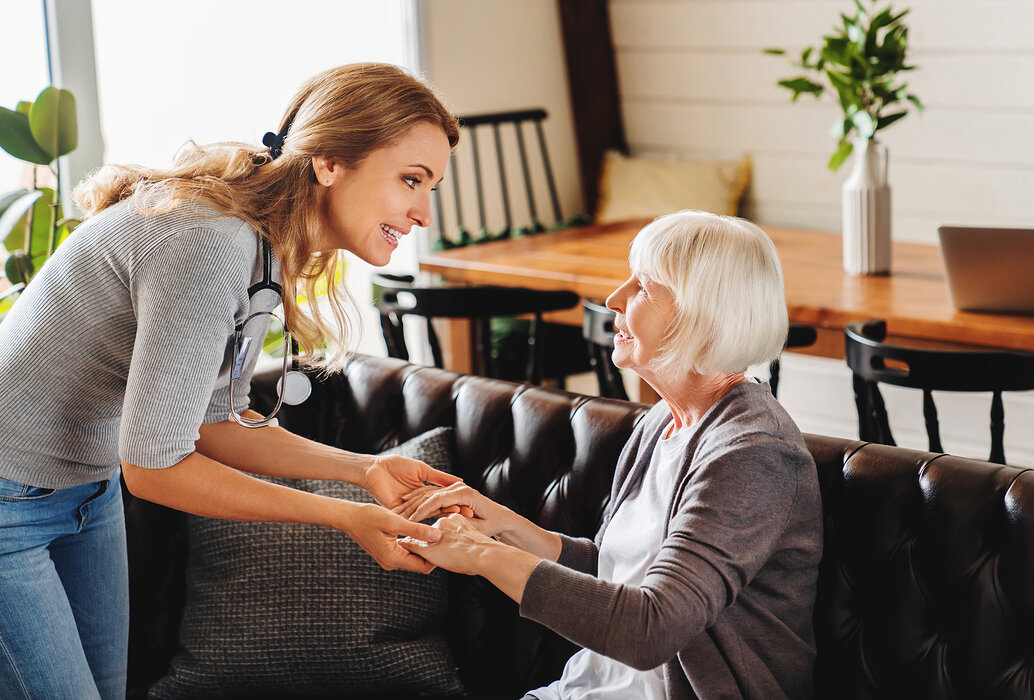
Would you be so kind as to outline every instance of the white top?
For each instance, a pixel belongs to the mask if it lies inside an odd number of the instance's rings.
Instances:
[[[599,550],[598,575],[600,579],[633,586],[641,585],[663,541],[676,474],[693,427],[685,427],[672,437],[662,437],[637,490],[629,495],[617,508],[605,533]],[[561,678],[548,686],[531,692],[538,700],[627,700],[633,698],[648,700],[665,700],[665,684],[662,665],[647,671],[641,671],[587,649],[582,649],[568,660]]]

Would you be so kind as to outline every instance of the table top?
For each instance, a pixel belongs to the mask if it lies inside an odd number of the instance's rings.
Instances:
[[[938,245],[894,242],[891,274],[879,276],[852,276],[842,269],[841,236],[817,232],[763,227],[774,241],[782,263],[790,320],[840,332],[848,322],[877,318],[887,320],[889,333],[901,336],[1019,350],[1034,351],[1034,316],[960,312],[952,307]],[[603,299],[628,277],[627,257],[628,245],[645,220],[573,228],[517,239],[497,241],[422,255],[420,268],[455,282],[517,286],[541,289],[570,289],[584,298]]]

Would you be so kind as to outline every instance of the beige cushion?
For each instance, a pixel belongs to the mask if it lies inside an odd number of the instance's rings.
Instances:
[[[608,151],[605,156],[602,170],[596,221],[600,223],[641,218],[651,218],[685,209],[696,209],[724,215],[737,215],[740,201],[749,180],[750,172],[749,156],[727,160],[685,159],[672,159],[657,157],[629,157],[615,151]]]

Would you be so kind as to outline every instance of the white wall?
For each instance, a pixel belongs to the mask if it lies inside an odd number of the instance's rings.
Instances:
[[[806,96],[791,105],[788,91],[776,86],[776,80],[797,74],[782,58],[761,54],[763,47],[776,46],[795,52],[818,41],[837,21],[839,12],[851,7],[849,0],[682,0],[609,0],[627,137],[633,150],[669,150],[693,154],[750,152],[756,166],[745,214],[763,223],[839,232],[840,203],[839,185],[850,169],[846,164],[836,176],[824,169],[834,144],[829,132],[840,111],[830,98],[818,102]],[[879,134],[890,150],[890,179],[893,190],[893,234],[896,239],[936,243],[936,227],[945,223],[1028,225],[1034,223],[1034,108],[1034,94],[1025,87],[1034,71],[1034,3],[1011,0],[912,0],[894,8],[910,7],[910,58],[919,68],[908,76],[911,88],[928,106],[924,116],[913,114]]]
[[[824,168],[834,145],[829,133],[839,110],[831,101],[817,102],[805,95],[795,105],[776,81],[796,74],[783,59],[761,54],[761,48],[775,46],[795,52],[818,41],[853,4],[848,0],[609,0],[625,128],[632,151],[665,151],[696,155],[751,154],[755,168],[744,214],[762,224],[839,232],[840,223],[840,184],[849,170],[849,163],[835,176]],[[947,223],[1034,225],[1034,93],[1029,88],[1034,69],[1034,3],[1011,0],[912,0],[894,3],[895,10],[910,7],[910,58],[919,68],[908,76],[912,90],[928,106],[924,116],[913,114],[879,135],[890,150],[890,181],[893,192],[893,238],[935,243],[937,226]],[[781,398],[804,430],[848,437],[857,436],[850,375],[842,361],[787,355],[780,384]],[[990,396],[938,395],[945,450],[968,456],[987,457]],[[1034,466],[1034,399],[1027,394],[1006,398],[1006,452],[1010,462]],[[892,388],[884,391],[898,443],[925,449],[920,393]]]
[[[473,0],[418,0],[422,21],[422,62],[425,73],[442,94],[451,111],[458,115],[541,107],[549,113],[544,128],[564,219],[583,211],[574,131],[556,0],[523,0],[516,2]],[[466,138],[455,151],[461,165],[463,224],[473,234],[477,219],[469,151],[470,140]],[[489,198],[488,193],[498,193],[494,159],[482,161],[486,192],[486,205],[490,200],[487,227],[495,232],[504,226],[498,195]],[[457,221],[452,205],[451,182],[444,182],[441,188],[447,233],[453,234]],[[548,225],[553,221],[541,213],[548,205],[548,196],[540,186],[536,195],[541,220]],[[523,199],[513,201],[515,222],[525,222]],[[504,133],[504,145],[508,152],[516,146],[508,133]],[[478,134],[483,152],[491,131]],[[515,154],[507,154],[506,159],[516,167]],[[537,150],[537,142],[528,140],[527,148]],[[529,158],[537,164],[537,155],[532,151]],[[517,169],[507,177],[516,178]]]

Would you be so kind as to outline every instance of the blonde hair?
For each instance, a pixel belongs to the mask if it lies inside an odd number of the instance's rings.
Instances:
[[[427,122],[441,127],[452,148],[459,142],[459,125],[429,86],[395,65],[362,62],[330,69],[307,80],[294,96],[277,129],[285,135],[281,155],[273,159],[267,147],[236,143],[222,143],[200,146],[190,141],[181,151],[170,169],[151,169],[127,165],[107,165],[75,189],[74,198],[79,207],[91,215],[130,197],[148,214],[168,211],[183,201],[203,203],[223,213],[246,220],[260,235],[269,239],[280,262],[285,321],[304,351],[302,358],[309,365],[329,370],[342,368],[349,352],[348,339],[355,324],[349,315],[355,304],[342,286],[333,283],[341,253],[318,251],[323,226],[317,198],[318,185],[311,161],[314,156],[332,157],[353,168],[375,150],[394,145],[412,126]],[[317,282],[325,274],[330,319],[318,303]],[[300,290],[307,297],[306,310],[300,309],[295,297]],[[329,351],[320,357],[314,351],[326,343]]]
[[[629,263],[633,275],[651,280],[671,291],[675,300],[675,315],[667,330],[660,349],[659,366],[707,375],[741,372],[753,365],[770,362],[778,357],[786,342],[789,324],[781,268],[774,244],[758,226],[742,218],[722,216],[700,211],[686,210],[658,218],[641,230],[631,244]]]

